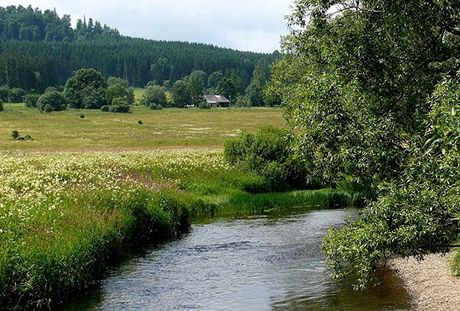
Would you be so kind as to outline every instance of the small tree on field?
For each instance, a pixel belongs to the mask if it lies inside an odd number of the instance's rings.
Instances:
[[[24,98],[24,103],[26,107],[31,108],[36,108],[37,106],[38,99],[40,98],[40,95],[35,93],[29,93],[31,94],[27,94]]]
[[[52,92],[46,93],[41,96],[40,97],[37,103],[37,107],[40,111],[45,112],[57,111],[61,111],[66,109],[66,100],[65,98],[61,92],[53,91],[55,92]]]

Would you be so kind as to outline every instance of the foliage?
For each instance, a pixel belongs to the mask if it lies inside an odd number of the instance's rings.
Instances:
[[[130,110],[130,106],[127,100],[124,98],[119,97],[114,99],[113,98],[112,105],[104,106],[103,105],[104,109],[101,108],[102,111],[110,112],[115,113],[128,113]]]
[[[173,103],[175,107],[179,107],[183,108],[187,105],[191,105],[193,102],[192,96],[189,88],[186,82],[181,80],[179,80],[175,82],[173,87],[171,91],[173,99]]]
[[[37,108],[42,111],[45,112],[57,111],[61,111],[66,109],[66,99],[62,93],[55,91],[53,92],[49,92],[42,95],[40,97],[37,103]]]
[[[383,186],[379,200],[368,207],[356,221],[352,221],[344,228],[330,231],[323,244],[323,248],[335,276],[339,278],[350,275],[358,275],[357,286],[362,288],[373,278],[376,271],[389,255],[415,256],[421,258],[430,252],[447,252],[450,244],[457,240],[458,226],[458,217],[460,213],[460,134],[460,73],[456,78],[443,81],[437,86],[430,100],[432,107],[425,135],[414,144],[411,158],[405,166],[402,176],[395,181]]]
[[[0,98],[0,112],[4,110],[3,102]]]
[[[145,91],[141,100],[141,104],[152,107],[152,104],[156,105],[160,105],[164,107],[167,105],[166,91],[164,87],[157,85],[153,85],[146,87]]]
[[[201,70],[193,70],[191,74],[184,79],[187,85],[190,92],[190,95],[192,99],[192,104],[196,105],[202,100],[203,92],[207,85],[208,77],[207,73]]]
[[[252,105],[250,99],[246,96],[238,96],[236,100],[235,106],[238,107],[242,108],[245,107],[252,107]]]
[[[356,2],[338,1],[297,0],[289,21],[292,31],[284,40],[285,55],[274,67],[272,80],[268,88],[273,93],[273,98],[282,98],[290,124],[298,129],[302,137],[299,146],[304,158],[315,165],[313,173],[326,184],[337,184],[345,177],[351,176],[361,186],[368,185],[375,189],[380,181],[394,179],[401,171],[401,164],[407,160],[409,148],[413,137],[422,134],[425,129],[423,122],[431,107],[427,100],[443,73],[448,73],[458,67],[459,28],[459,6],[457,1],[421,1],[400,2],[369,0]]]
[[[242,83],[242,91],[249,84],[255,65],[260,58],[267,57],[272,61],[274,57],[270,55],[219,48],[208,44],[146,40],[121,36],[118,31],[91,19],[85,20],[77,20],[75,29],[71,28],[70,17],[66,15],[59,17],[55,11],[47,10],[43,12],[37,9],[10,6],[0,8],[0,85],[6,84],[12,87],[20,87],[28,90],[35,89],[41,92],[49,85],[57,86],[63,84],[73,72],[81,68],[97,68],[106,76],[123,77],[133,85],[143,87],[152,80],[160,85],[169,80],[171,84],[191,73],[193,69],[201,70],[209,74],[218,71],[227,76],[235,74]]]
[[[40,95],[36,93],[28,93],[24,98],[24,103],[26,107],[31,108],[36,108],[37,106],[38,99],[40,98]]]
[[[113,104],[114,99],[118,98],[122,98],[125,99],[128,104],[132,104],[134,101],[134,97],[130,93],[129,87],[125,87],[123,83],[116,83],[111,85],[110,85],[105,93],[107,103],[112,104]]]
[[[105,104],[105,95],[106,83],[101,73],[91,68],[83,68],[75,72],[73,76],[68,79],[65,85],[64,94],[71,108],[75,108],[79,109],[83,108],[90,109],[100,109],[101,106]]]
[[[22,103],[26,94],[25,90],[24,90],[21,88],[13,88],[8,90],[8,99],[10,103]]]
[[[199,109],[209,109],[213,108],[210,106],[212,105],[208,103],[203,101],[204,102],[200,102],[198,106]]]
[[[15,140],[20,136],[19,131],[15,130],[14,129],[11,133],[11,138],[12,136],[13,140]]]
[[[236,86],[234,81],[230,78],[225,77],[218,83],[217,88],[217,93],[224,96],[230,100],[231,101],[235,100],[238,93],[237,86]]]
[[[263,92],[265,85],[269,79],[270,75],[270,70],[268,61],[265,59],[261,59],[256,65],[251,82],[246,90],[246,94],[252,106],[264,106],[264,101]]]
[[[9,91],[7,87],[2,86],[1,88],[0,86],[0,100],[4,102],[7,102],[8,100],[8,95]]]
[[[306,173],[304,166],[296,157],[291,148],[292,142],[292,137],[287,130],[279,129],[271,127],[267,127],[260,130],[254,134],[247,132],[243,132],[238,138],[227,140],[225,144],[225,157],[230,164],[235,165],[244,170],[264,177],[268,188],[272,190],[284,190],[290,187],[305,187]]]

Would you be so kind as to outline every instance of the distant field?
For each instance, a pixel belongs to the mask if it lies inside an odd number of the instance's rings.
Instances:
[[[20,104],[5,104],[5,111],[0,113],[0,150],[49,151],[92,151],[145,150],[159,148],[201,148],[205,147],[216,148],[222,147],[225,139],[236,135],[242,130],[254,130],[269,125],[281,127],[286,126],[280,108],[229,109],[224,110],[218,109],[205,110],[193,109],[167,109],[160,111],[154,111],[142,106],[134,106],[130,114],[115,114],[102,112],[98,110],[73,110],[43,114],[34,109],[25,108]],[[21,135],[31,134],[33,141],[13,141],[10,133],[14,130],[18,130]],[[84,119],[80,118],[81,113],[85,115]],[[138,124],[139,119],[143,121],[142,125]]]

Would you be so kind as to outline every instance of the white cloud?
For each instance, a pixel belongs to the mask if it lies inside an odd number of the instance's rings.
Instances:
[[[73,22],[84,16],[90,17],[117,29],[125,35],[161,40],[174,40],[200,42],[208,43],[237,49],[270,52],[279,48],[279,37],[287,32],[284,16],[289,13],[292,0],[231,0],[147,0],[135,1],[113,0],[81,0],[77,1],[55,0],[2,0],[2,6],[11,5],[31,5],[43,10],[56,8],[59,14],[71,14]]]

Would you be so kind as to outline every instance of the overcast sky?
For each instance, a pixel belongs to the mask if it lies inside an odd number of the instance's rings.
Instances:
[[[290,11],[290,6],[294,0],[139,0],[135,1],[113,0],[1,0],[0,6],[18,5],[38,7],[43,10],[56,8],[59,15],[70,14],[74,25],[78,18],[90,17],[118,30],[124,35],[160,40],[174,40],[209,43],[220,46],[243,50],[262,52],[272,52],[279,48],[280,36],[287,33],[285,17]]]

